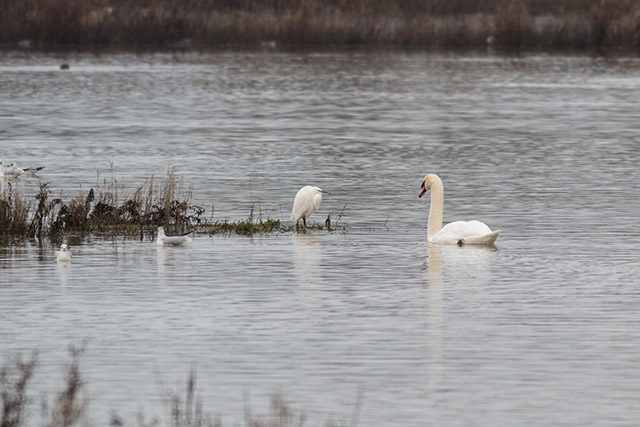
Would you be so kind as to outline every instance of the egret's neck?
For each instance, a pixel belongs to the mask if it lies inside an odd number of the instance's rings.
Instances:
[[[439,231],[441,230],[443,217],[443,202],[444,194],[443,185],[440,180],[432,180],[431,185],[430,192],[431,190],[430,204],[428,222],[428,237],[429,239]]]

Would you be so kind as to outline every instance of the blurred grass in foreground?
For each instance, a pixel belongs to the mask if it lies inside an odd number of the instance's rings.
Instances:
[[[84,345],[80,347],[70,346],[69,350],[71,361],[67,364],[63,387],[52,400],[47,396],[42,396],[40,419],[41,425],[49,427],[62,427],[104,425],[91,419],[89,412],[88,386],[82,375],[80,367],[80,359],[85,349]],[[174,427],[222,427],[221,414],[212,415],[204,410],[203,402],[197,391],[196,373],[192,369],[182,392],[170,390],[160,390],[166,413],[162,421],[157,418],[147,419],[142,410],[138,412],[136,420],[124,421],[117,411],[113,411],[108,425],[115,426],[136,425],[140,427],[149,427],[163,425]],[[29,412],[34,406],[34,399],[29,393],[29,387],[38,365],[38,355],[35,351],[26,362],[18,354],[6,360],[0,368],[0,427],[18,427],[34,425],[33,415]],[[265,415],[253,415],[247,395],[245,395],[245,425],[249,427],[301,427],[308,425],[305,413],[293,410],[286,400],[276,394],[271,397],[269,414]],[[363,398],[361,389],[358,394],[349,424],[328,420],[318,425],[337,427],[342,425],[357,426]]]

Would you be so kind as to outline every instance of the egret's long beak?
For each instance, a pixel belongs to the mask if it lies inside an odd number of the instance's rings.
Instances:
[[[321,193],[326,194],[331,194],[329,192],[324,190],[320,190]]]
[[[418,196],[420,198],[425,194],[427,190],[426,189],[424,185],[424,182],[421,186],[421,191]]]

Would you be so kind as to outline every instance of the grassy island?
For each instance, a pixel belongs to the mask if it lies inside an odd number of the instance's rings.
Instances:
[[[114,235],[133,237],[155,236],[158,227],[163,226],[170,235],[191,231],[202,234],[229,234],[250,235],[261,233],[293,232],[295,227],[291,225],[283,226],[279,220],[254,216],[253,205],[246,219],[236,221],[208,219],[204,208],[193,203],[191,188],[187,188],[181,179],[175,176],[175,169],[170,169],[163,182],[157,183],[155,177],[149,178],[131,194],[123,195],[123,186],[116,180],[103,180],[103,184],[66,201],[63,197],[53,197],[48,183],[41,183],[36,195],[26,199],[11,180],[1,183],[5,186],[0,196],[0,239],[15,238],[47,238],[56,242],[66,235]],[[329,223],[320,224],[314,223],[310,228],[334,230]]]

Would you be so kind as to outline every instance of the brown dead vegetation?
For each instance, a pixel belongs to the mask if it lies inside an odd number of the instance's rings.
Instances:
[[[629,0],[438,0],[429,1],[409,0],[328,0],[183,0],[0,0],[0,43],[14,44],[27,39],[27,45],[44,46],[76,45],[109,46],[151,45],[156,46],[215,46],[268,44],[286,46],[322,45],[327,46],[370,45],[435,47],[475,47],[491,45],[508,48],[637,48],[640,44],[640,2]]]
[[[201,223],[204,209],[191,203],[191,189],[185,187],[181,179],[175,176],[175,169],[169,169],[164,182],[158,184],[153,176],[147,180],[130,195],[122,195],[123,189],[116,179],[104,180],[102,184],[67,201],[60,197],[52,197],[48,182],[40,184],[39,191],[31,200],[25,201],[10,180],[0,198],[0,238],[21,237],[38,238],[49,237],[54,240],[59,236],[72,234],[81,235],[106,233],[142,237],[146,233],[154,234],[158,226],[162,226],[170,232],[184,232]]]

